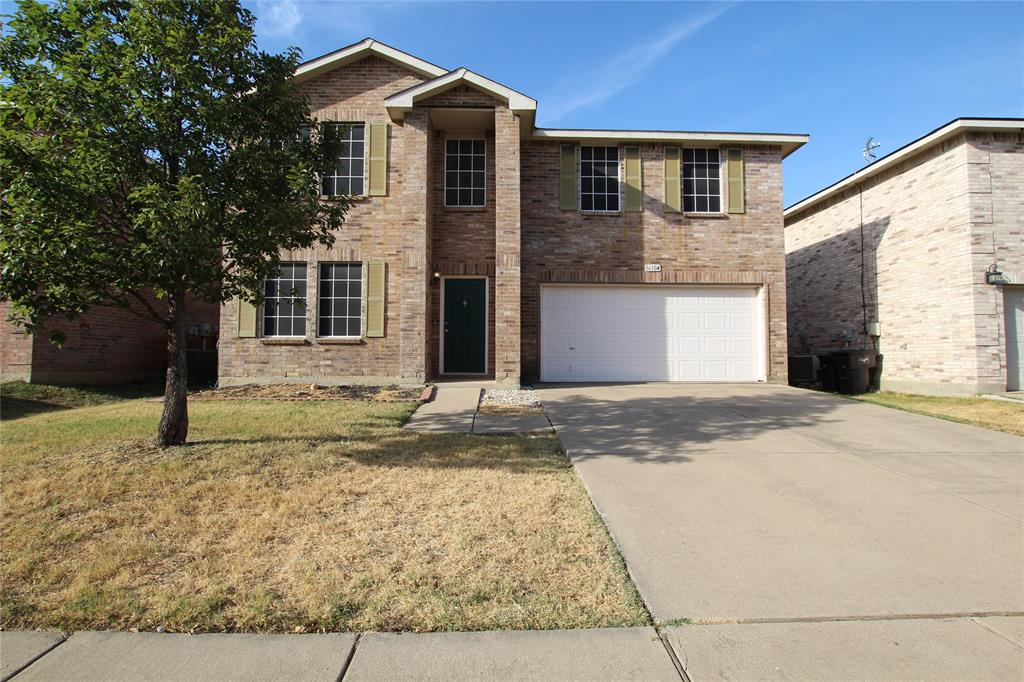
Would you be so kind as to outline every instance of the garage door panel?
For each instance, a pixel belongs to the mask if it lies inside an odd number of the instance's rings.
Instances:
[[[753,288],[728,288],[653,286],[614,287],[549,287],[542,287],[542,330],[541,353],[542,379],[548,381],[748,381],[760,379],[757,290]]]

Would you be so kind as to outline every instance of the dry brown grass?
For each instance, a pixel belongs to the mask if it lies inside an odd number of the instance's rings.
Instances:
[[[407,403],[268,402],[208,402],[191,405],[193,446],[162,451],[147,445],[160,406],[138,400],[21,418],[3,424],[2,628],[126,629],[165,626],[174,631],[454,630],[618,626],[646,623],[645,611],[578,479],[554,439],[415,434],[397,429],[413,408]]]
[[[893,392],[880,392],[853,396],[855,399],[894,408],[1013,434],[1024,437],[1024,404],[983,398],[960,398],[928,396]]]

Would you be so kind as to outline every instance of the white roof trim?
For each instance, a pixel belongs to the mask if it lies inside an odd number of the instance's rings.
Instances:
[[[295,78],[300,82],[371,54],[375,54],[405,67],[420,75],[432,78],[448,73],[448,70],[430,63],[370,38],[367,38],[360,42],[327,54],[304,63],[296,69]]]
[[[548,129],[538,128],[533,131],[533,139],[566,140],[578,141],[587,140],[669,142],[692,142],[708,144],[723,144],[733,143],[782,145],[785,156],[808,142],[809,135],[801,134],[746,133],[726,132],[617,130],[565,129]]]
[[[450,88],[460,83],[467,83],[490,94],[506,102],[511,110],[517,112],[536,111],[537,101],[509,88],[465,68],[459,68],[431,80],[412,87],[388,97],[385,101],[385,105],[394,119],[401,119],[405,113],[411,110],[416,102]]]
[[[870,165],[849,175],[829,186],[785,209],[784,218],[804,210],[866,179],[875,175],[915,154],[939,143],[962,132],[990,130],[1024,131],[1024,119],[1000,119],[960,118],[949,123],[879,159]]]

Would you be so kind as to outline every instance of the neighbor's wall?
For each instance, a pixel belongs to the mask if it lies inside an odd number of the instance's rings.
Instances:
[[[978,390],[982,392],[999,392],[1007,390],[1007,348],[1002,287],[985,284],[985,271],[994,262],[1013,284],[1024,285],[1024,137],[1018,132],[970,132],[967,137],[966,147],[968,170],[972,265],[971,272],[971,288],[973,296]]]
[[[871,340],[865,334],[864,322],[880,321],[881,333],[878,349],[884,356],[882,388],[941,394],[974,393],[978,386],[978,361],[975,334],[975,283],[979,275],[972,255],[969,184],[969,147],[963,134],[923,152],[806,211],[788,217],[785,226],[790,349],[792,353],[819,353],[847,347],[845,332],[850,332],[850,348],[871,348]],[[861,231],[861,201],[863,205],[863,250]],[[862,256],[864,286],[862,299]]]
[[[407,180],[417,170],[406,163],[408,149],[415,148],[412,157],[425,152],[428,130],[411,115],[403,125],[392,124],[384,106],[385,97],[423,82],[421,77],[389,61],[372,55],[302,83],[303,92],[309,98],[312,115],[320,120],[344,122],[387,122],[389,131],[387,196],[355,199],[332,248],[318,247],[281,254],[284,260],[307,262],[307,312],[305,340],[287,343],[271,338],[238,338],[238,301],[226,303],[221,310],[222,331],[219,349],[219,375],[222,385],[257,381],[394,381],[411,372],[411,381],[424,374],[424,350],[415,351],[425,321],[427,278],[425,244],[411,242],[418,234],[422,243],[426,234],[426,183],[422,172]],[[386,264],[385,336],[340,344],[317,338],[318,262],[383,260]],[[403,368],[400,359],[404,351],[412,358],[410,367]],[[403,351],[403,330],[408,332],[405,342],[408,347]],[[407,287],[407,277],[417,280]],[[415,326],[421,326],[417,342]]]
[[[776,146],[744,145],[746,213],[709,217],[665,212],[663,144],[640,144],[644,195],[642,212],[599,215],[559,210],[559,142],[525,141],[522,145],[522,292],[522,352],[524,377],[531,380],[539,377],[540,286],[544,283],[626,283],[761,284],[765,291],[767,331],[767,374],[770,382],[787,381],[785,266],[782,217],[782,150]],[[643,273],[644,263],[661,263],[661,273]]]
[[[0,381],[23,380],[27,381],[31,378],[32,355],[33,344],[31,335],[28,334],[19,326],[7,320],[11,312],[11,304],[6,301],[0,301]]]
[[[3,355],[4,378],[19,378],[45,384],[112,384],[161,379],[166,367],[166,336],[164,328],[159,324],[118,308],[94,307],[73,320],[51,319],[37,335],[27,335],[6,320],[8,303],[0,304],[0,314],[4,314],[3,331],[4,350]],[[218,323],[219,306],[190,299],[186,308],[189,326]],[[49,341],[50,332],[57,330],[64,332],[65,341],[59,349]],[[150,296],[152,306],[160,309],[160,304]]]

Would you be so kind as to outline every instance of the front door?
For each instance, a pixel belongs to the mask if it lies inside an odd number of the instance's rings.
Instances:
[[[442,329],[443,359],[442,372],[446,374],[486,374],[487,296],[486,279],[445,279],[443,286],[443,306]]]

